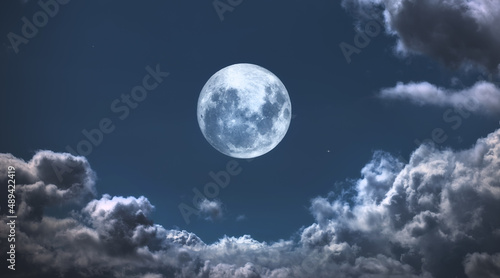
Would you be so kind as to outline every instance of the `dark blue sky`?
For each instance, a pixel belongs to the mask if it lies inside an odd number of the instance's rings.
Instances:
[[[315,221],[308,210],[311,198],[331,192],[340,192],[346,179],[359,177],[360,170],[371,158],[374,151],[383,150],[406,159],[417,146],[413,140],[429,138],[433,129],[442,128],[449,137],[441,146],[465,149],[498,127],[498,119],[471,114],[456,131],[443,119],[444,107],[423,107],[401,102],[385,102],[375,96],[381,89],[395,86],[397,82],[424,81],[444,87],[464,88],[473,85],[482,75],[474,71],[453,70],[426,56],[397,57],[394,53],[396,38],[382,33],[371,40],[369,44],[347,62],[339,46],[342,41],[353,45],[355,19],[335,1],[244,1],[220,20],[210,1],[69,1],[25,44],[20,45],[16,54],[7,36],[10,32],[21,34],[23,16],[30,19],[40,8],[36,2],[4,1],[0,10],[2,42],[0,77],[0,113],[4,132],[0,140],[0,152],[29,160],[38,149],[65,152],[68,145],[74,149],[83,138],[82,130],[96,129],[103,118],[110,118],[116,128],[86,157],[98,175],[97,192],[118,196],[146,196],[156,208],[152,217],[155,222],[168,228],[177,227],[195,233],[206,242],[213,242],[224,235],[239,236],[250,233],[257,240],[270,241],[291,237],[299,228]],[[200,132],[196,118],[196,104],[201,89],[210,76],[223,67],[242,62],[256,64],[266,68],[278,76],[288,89],[295,117],[285,138],[273,151],[250,162],[237,160],[242,170],[217,197],[224,205],[225,211],[222,221],[209,222],[193,216],[190,224],[185,223],[178,209],[180,202],[191,203],[194,187],[201,189],[211,179],[208,173],[223,170],[231,159],[213,149]],[[171,74],[122,120],[110,107],[112,103],[141,83],[148,67],[158,66]],[[244,221],[235,221],[238,215],[246,215]],[[452,84],[452,78],[458,78],[461,84]]]

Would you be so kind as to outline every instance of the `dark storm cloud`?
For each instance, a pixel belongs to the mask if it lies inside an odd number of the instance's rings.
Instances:
[[[476,277],[493,278],[497,277],[500,272],[500,252],[494,255],[490,255],[485,253],[475,253],[467,256],[464,262],[465,267],[465,271],[469,277]]]
[[[7,171],[7,166],[14,166],[16,169],[16,183],[25,185],[16,188],[16,193],[20,194],[23,201],[18,204],[18,214],[30,218],[41,219],[44,207],[51,205],[80,202],[91,196],[95,196],[95,175],[87,161],[83,158],[79,157],[74,157],[69,154],[64,154],[54,153],[50,151],[40,151],[27,163],[8,154],[0,154],[0,182],[6,185]],[[64,174],[59,174],[58,169],[68,168],[71,164],[71,170]]]
[[[471,112],[489,115],[496,115],[500,114],[500,88],[493,84],[488,82],[481,81],[469,88],[456,91],[440,88],[427,82],[413,83],[404,84],[399,82],[395,87],[382,89],[379,95],[380,98],[387,99],[406,100],[418,105],[429,105],[446,107],[452,107],[465,109]]]
[[[454,0],[446,1],[424,0],[415,1],[411,0],[343,0],[341,5],[362,19],[377,10],[383,9],[388,32],[398,35],[398,50],[404,53],[412,52],[425,54],[437,59],[452,67],[456,67],[469,64],[479,65],[491,71],[497,70],[500,63],[500,17],[500,2],[489,0]]]
[[[90,201],[63,219],[44,215],[36,219],[24,211],[19,211],[18,242],[18,254],[29,267],[19,268],[16,273],[19,277],[138,277],[317,277],[453,277],[491,277],[500,268],[500,181],[500,130],[497,130],[468,149],[461,151],[439,149],[432,145],[421,145],[412,155],[408,165],[383,152],[377,152],[361,171],[361,178],[353,182],[355,193],[349,200],[330,194],[312,199],[310,210],[315,219],[314,223],[298,231],[296,239],[282,240],[275,242],[260,242],[247,235],[239,237],[224,237],[208,245],[194,234],[186,231],[170,230],[153,223],[149,216],[155,207],[144,197],[114,197],[107,195]],[[52,167],[40,167],[44,160],[55,162],[68,160],[79,161],[83,169],[74,172],[73,185],[81,185],[91,191],[95,177],[84,158],[39,151],[29,163],[8,155],[0,155],[0,166],[15,165],[24,181],[18,185],[19,204],[29,208],[61,202],[65,193],[75,200],[86,194],[75,186],[49,179],[50,173],[40,173]],[[0,238],[4,239],[7,233],[5,225],[0,225]],[[44,182],[40,177],[44,177],[54,183]],[[75,190],[72,194],[63,192]]]

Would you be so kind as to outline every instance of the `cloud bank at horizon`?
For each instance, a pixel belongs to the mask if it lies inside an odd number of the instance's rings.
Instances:
[[[52,277],[59,275],[74,277],[330,277],[334,273],[339,277],[472,277],[493,275],[500,271],[500,167],[500,129],[485,137],[469,149],[460,151],[438,148],[432,145],[422,145],[414,151],[408,164],[404,164],[387,153],[378,151],[361,171],[361,177],[352,184],[357,193],[350,200],[329,195],[312,199],[310,210],[316,221],[297,232],[297,238],[283,239],[276,242],[258,242],[249,235],[238,237],[224,237],[213,243],[206,243],[194,234],[183,230],[167,229],[148,218],[154,207],[146,197],[127,197],[104,195],[96,199],[95,186],[96,176],[85,158],[48,151],[39,151],[28,163],[9,154],[0,154],[0,182],[5,182],[7,165],[16,166],[18,206],[18,253],[22,255],[19,264],[27,266],[16,271],[17,277]],[[64,217],[48,216],[44,211],[48,206],[79,203],[79,209]],[[59,182],[54,172],[53,163],[61,167],[70,163],[74,170]],[[6,238],[7,228],[2,224],[0,231],[2,241]],[[0,218],[5,221],[7,217],[3,213]],[[208,208],[215,204],[207,203]]]

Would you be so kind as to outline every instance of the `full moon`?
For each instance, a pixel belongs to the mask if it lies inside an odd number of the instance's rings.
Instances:
[[[226,155],[236,158],[254,158],[267,153],[277,146],[284,137],[289,127],[291,119],[291,102],[287,90],[279,78],[265,68],[251,64],[234,64],[218,71],[209,79],[202,89],[198,100],[197,111],[197,117],[200,128],[207,141],[216,149]]]

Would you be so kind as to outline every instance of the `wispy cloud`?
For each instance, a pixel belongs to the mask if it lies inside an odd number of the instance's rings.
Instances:
[[[239,215],[236,217],[236,221],[242,221],[246,219],[246,216],[244,215]]]
[[[409,101],[417,105],[445,106],[465,109],[471,112],[493,115],[500,114],[500,88],[489,82],[481,81],[471,87],[466,89],[456,91],[438,87],[427,82],[413,83],[398,83],[395,87],[382,89],[378,97],[385,99],[389,99]]]

